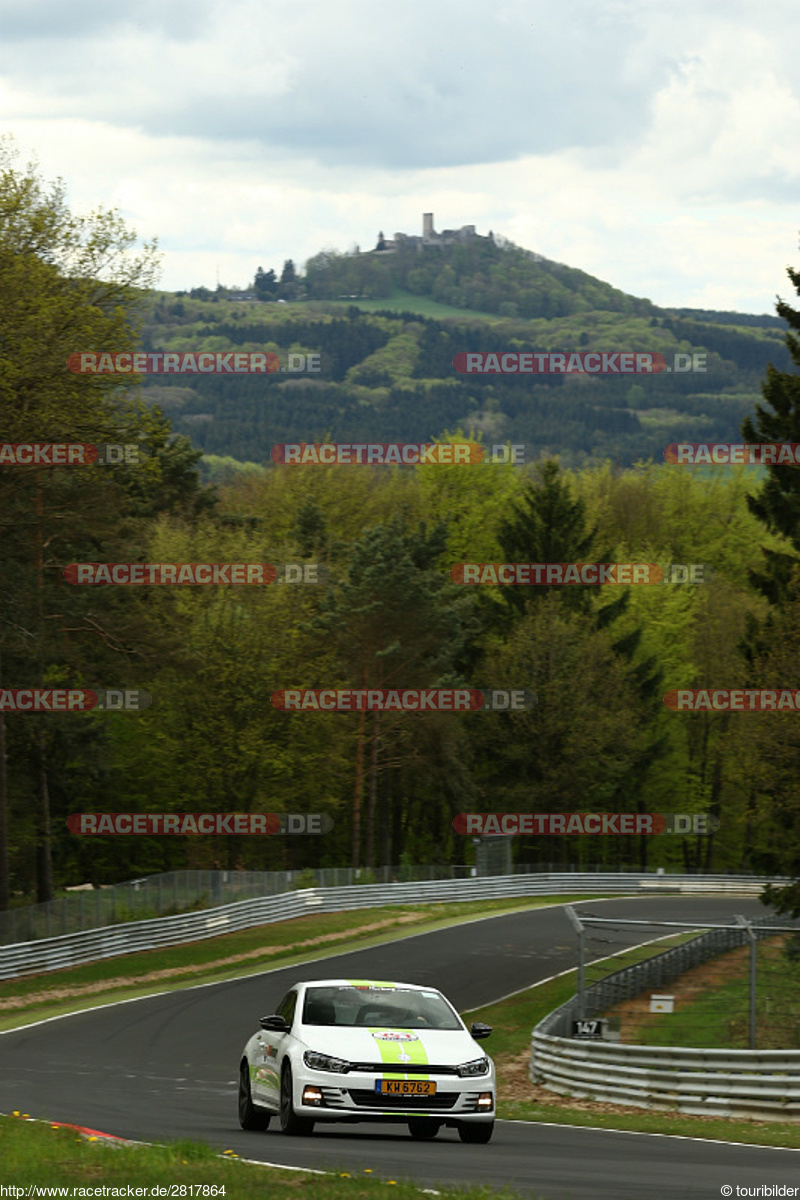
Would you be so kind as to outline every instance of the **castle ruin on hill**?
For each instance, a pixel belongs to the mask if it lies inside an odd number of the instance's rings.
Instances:
[[[423,213],[422,236],[408,235],[401,232],[396,232],[393,239],[385,239],[383,232],[379,232],[377,245],[372,253],[379,255],[392,254],[401,249],[416,249],[419,253],[431,247],[446,246],[467,243],[477,239],[484,240],[493,239],[493,233],[489,232],[488,239],[476,234],[475,225],[466,225],[457,230],[447,230],[437,233],[433,226],[434,213]]]

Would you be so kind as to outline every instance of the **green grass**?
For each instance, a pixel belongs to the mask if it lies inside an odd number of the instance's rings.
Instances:
[[[493,1026],[491,1045],[491,1056],[521,1054],[530,1044],[530,1035],[534,1026],[552,1011],[575,995],[577,983],[577,971],[571,971],[562,976],[535,986],[496,1004],[469,1011],[469,1021],[484,1021]],[[688,931],[644,945],[631,947],[609,958],[604,965],[603,975],[632,965],[661,953],[673,946],[697,936],[697,931]],[[586,986],[601,976],[600,970],[589,965],[586,971]]]
[[[184,1198],[190,1197],[189,1186],[205,1185],[227,1200],[286,1200],[287,1195],[300,1200],[420,1200],[420,1185],[380,1178],[374,1172],[337,1170],[327,1174],[284,1170],[238,1161],[235,1155],[222,1156],[203,1143],[184,1141],[161,1146],[110,1144],[100,1140],[90,1141],[75,1131],[8,1117],[0,1117],[0,1160],[3,1166],[3,1181],[25,1189],[30,1185],[76,1188],[152,1188],[156,1186],[185,1186]],[[517,1195],[508,1190],[443,1188],[439,1190],[442,1200],[510,1200]]]
[[[712,982],[694,999],[677,998],[674,1013],[661,1014],[659,1018],[639,1027],[635,1039],[636,1044],[749,1049],[749,954],[741,954],[733,969],[735,973],[723,983]],[[756,979],[756,1049],[800,1048],[800,961],[789,962],[782,951],[787,939],[781,937],[758,944]]]
[[[791,1122],[738,1120],[656,1112],[642,1109],[625,1112],[608,1112],[605,1105],[592,1105],[587,1102],[571,1103],[569,1097],[558,1097],[553,1092],[553,1101],[499,1100],[497,1117],[504,1119],[684,1136],[779,1147],[800,1148],[800,1124]],[[573,971],[556,979],[539,985],[501,1002],[469,1011],[468,1021],[481,1021],[492,1025],[494,1031],[486,1047],[498,1063],[498,1075],[502,1082],[503,1058],[509,1059],[529,1052],[531,1033],[536,1024],[554,1009],[574,995],[577,982],[577,972]],[[695,935],[688,933],[626,952],[619,965],[629,965],[660,952],[680,940]]]
[[[586,896],[557,896],[400,906],[322,914],[318,913],[288,921],[277,922],[206,940],[121,956],[72,968],[0,982],[0,1001],[15,998],[19,1003],[13,1008],[0,1011],[0,1030],[13,1028],[33,1020],[40,1020],[115,1001],[258,973],[272,967],[293,965],[351,949],[366,947],[456,924],[493,913],[518,911],[581,900]],[[329,939],[307,948],[298,948],[298,943],[324,937]],[[220,964],[220,960],[241,955],[250,956],[229,964]],[[85,989],[82,995],[64,996],[65,989]],[[141,976],[162,971],[158,980],[142,980]],[[364,930],[364,926],[387,921],[379,930]],[[416,920],[401,922],[402,916],[413,915]]]
[[[491,912],[518,911],[554,903],[568,903],[582,898],[561,896],[533,898],[524,904],[506,901],[422,905],[376,911],[321,914],[158,952],[129,956],[36,978],[37,985],[58,978],[62,987],[66,978],[109,982],[108,989],[72,1006],[61,1005],[61,1011],[71,1011],[128,996],[130,989],[117,990],[121,969],[129,978],[133,961],[152,970],[153,955],[163,954],[168,960],[194,963],[201,973],[209,961],[244,948],[262,945],[265,937],[282,948],[274,955],[282,966],[328,953],[330,942],[303,956],[293,955],[294,941],[301,923],[308,936],[319,936],[322,931],[339,932],[346,941],[334,944],[336,953],[348,946],[361,947],[469,920]],[[498,1104],[499,1119],[657,1133],[792,1148],[800,1147],[800,1125],[787,1122],[730,1120],[720,1118],[684,1116],[638,1110],[610,1113],[605,1106],[578,1105],[553,1094],[553,1101],[501,1100]],[[575,993],[577,972],[572,971],[494,1004],[464,1013],[469,1021],[484,1021],[494,1027],[489,1050],[498,1061],[501,1079],[504,1060],[529,1053],[531,1030],[541,1019]],[[307,1193],[309,1200],[361,1199],[358,1180],[280,1172],[265,1177],[262,1171],[255,1186],[266,1198],[285,1194],[286,1187],[317,1187]],[[179,1152],[173,1147],[153,1148],[153,1167],[172,1182],[215,1182],[215,1175],[192,1180],[170,1173],[179,1153],[192,1164],[191,1154],[213,1158],[212,1150],[187,1142]],[[609,971],[659,953],[671,945],[695,935],[690,930],[673,937],[627,950],[609,961]],[[420,923],[359,936],[359,928],[373,919],[410,911],[423,914]],[[5,1029],[57,1013],[58,1004],[35,1004],[0,1023]],[[23,1151],[14,1142],[7,1151],[8,1123],[0,1118],[0,1161],[10,1166]],[[512,1195],[476,1189],[466,1192],[443,1190],[442,1196],[472,1200],[491,1200]],[[23,994],[31,989],[32,980],[4,982],[0,994]],[[394,1198],[404,1195],[402,1184],[385,1184],[370,1178],[371,1197],[384,1195],[373,1189],[392,1186]],[[140,994],[198,983],[195,978],[140,989]],[[252,964],[230,970],[222,979],[265,968]],[[76,1147],[75,1154],[84,1154],[80,1139],[71,1134],[63,1144]],[[30,1156],[31,1167],[51,1161],[34,1150]],[[249,1195],[237,1176],[236,1198]],[[92,1154],[106,1153],[106,1147],[91,1143]],[[13,1175],[15,1182],[27,1181],[15,1168]],[[43,1127],[17,1123],[25,1131]],[[30,1182],[48,1183],[40,1174]],[[112,1156],[129,1151],[107,1150]],[[206,967],[203,982],[212,977]]]
[[[335,311],[339,309],[344,311],[352,305],[367,313],[382,311],[411,312],[423,316],[437,319],[458,318],[484,321],[494,323],[509,319],[496,314],[487,313],[479,310],[465,309],[437,302],[428,296],[416,295],[395,287],[390,296],[380,299],[336,300],[311,300],[300,303],[299,307],[320,305]]]

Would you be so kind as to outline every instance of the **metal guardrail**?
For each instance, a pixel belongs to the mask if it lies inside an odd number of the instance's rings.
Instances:
[[[658,1110],[677,1110],[688,1114],[761,1119],[769,1117],[800,1122],[800,1050],[722,1050],[621,1044],[608,1041],[584,1041],[566,1036],[579,1012],[577,995],[546,1016],[532,1031],[529,1079],[556,1092],[578,1098],[618,1103]],[[584,1016],[597,1015],[647,989],[663,987],[694,966],[749,942],[745,927],[715,929],[642,962],[613,973],[584,991]],[[758,924],[774,923],[774,917],[764,917],[752,922],[755,937],[775,936],[768,930],[758,930]]]
[[[658,1110],[674,1110],[695,1115],[800,1121],[800,1051],[740,1051],[627,1045],[604,1042],[584,1042],[540,1036],[534,1030],[530,1079],[556,1092],[570,1096]]]
[[[270,871],[192,870],[172,871],[96,888],[89,884],[67,890],[69,894],[44,903],[15,907],[0,913],[0,946],[80,932],[134,920],[143,920],[213,907],[312,886],[333,887],[365,883],[389,883],[396,877],[403,881],[469,877],[473,869],[465,865],[403,865],[361,871],[351,868],[326,868]]]
[[[0,913],[0,946],[64,935],[135,920],[143,920],[213,907],[309,887],[331,887],[487,877],[509,874],[574,873],[576,867],[555,863],[517,864],[511,872],[499,864],[484,870],[492,845],[478,847],[481,862],[478,868],[463,864],[440,865],[400,865],[361,870],[347,867],[263,871],[187,870],[160,873],[116,884],[97,887],[87,884],[67,889],[69,894],[44,903],[14,907]],[[640,875],[640,871],[621,868],[614,873]],[[601,872],[601,865],[583,869],[584,873]],[[487,841],[509,843],[509,838],[498,838]],[[664,886],[657,875],[653,886]]]
[[[537,874],[307,889],[225,905],[212,909],[104,927],[63,936],[0,947],[0,980],[68,967],[115,956],[209,938],[255,926],[317,912],[329,912],[391,905],[533,896],[537,895],[652,894],[656,887],[667,892],[707,891],[710,884],[719,893],[758,895],[767,883],[781,883],[789,880],[725,876],[711,877],[642,875],[629,873],[609,874],[568,872],[555,874]]]

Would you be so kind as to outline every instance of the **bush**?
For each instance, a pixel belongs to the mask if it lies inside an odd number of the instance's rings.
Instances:
[[[318,886],[318,882],[314,873],[311,869],[306,868],[299,873],[295,879],[293,886],[294,890],[301,890]]]

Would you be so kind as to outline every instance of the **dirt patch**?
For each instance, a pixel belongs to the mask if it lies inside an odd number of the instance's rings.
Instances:
[[[524,1101],[567,1110],[602,1113],[641,1113],[641,1109],[625,1106],[566,1097],[531,1082],[529,1078],[530,1058],[530,1049],[519,1055],[498,1055],[495,1059],[498,1083],[498,1101]]]
[[[499,1055],[495,1058],[498,1082],[498,1101],[521,1101],[538,1103],[552,1107],[589,1112],[620,1113],[642,1112],[635,1107],[565,1097],[531,1082],[529,1077],[530,1059],[530,1050],[526,1049],[523,1053],[516,1055]]]
[[[692,968],[665,988],[667,994],[674,995],[676,1010],[682,1001],[691,1002],[710,991],[714,991],[738,978],[747,970],[749,947],[743,946]],[[608,1010],[605,1016],[619,1017],[621,1040],[625,1045],[637,1043],[640,1034],[653,1027],[653,1023],[663,1018],[650,1012],[650,997],[655,989],[651,988],[637,996],[624,1001]]]
[[[268,959],[286,950],[287,946],[275,945],[266,945],[253,950],[200,964],[193,964],[128,976],[121,976],[88,984],[49,988],[36,992],[29,992],[24,995],[0,999],[0,1012],[16,1010],[37,1003],[69,999],[191,975],[210,973],[226,967],[263,958]],[[295,943],[291,947],[292,952],[315,947],[336,941],[347,940],[400,925],[415,923],[428,917],[428,913],[412,912],[397,916],[391,919],[367,924],[352,930],[346,930],[323,935]]]
[[[637,1106],[624,1105],[563,1096],[529,1080],[530,1050],[518,1055],[499,1055],[495,1058],[498,1081],[498,1100],[503,1101],[523,1101],[566,1111],[602,1114],[641,1114],[644,1110]],[[747,967],[749,947],[745,945],[691,969],[663,990],[676,997],[676,1009],[680,1001],[693,1001],[704,993],[714,990],[740,976]],[[605,1015],[620,1017],[622,1043],[633,1044],[641,1030],[645,1031],[658,1016],[649,1012],[651,989],[610,1009]],[[719,1120],[717,1117],[680,1113],[681,1119],[700,1122]],[[760,955],[766,950],[777,953],[780,948],[760,947]],[[754,1126],[767,1124],[755,1121]]]

